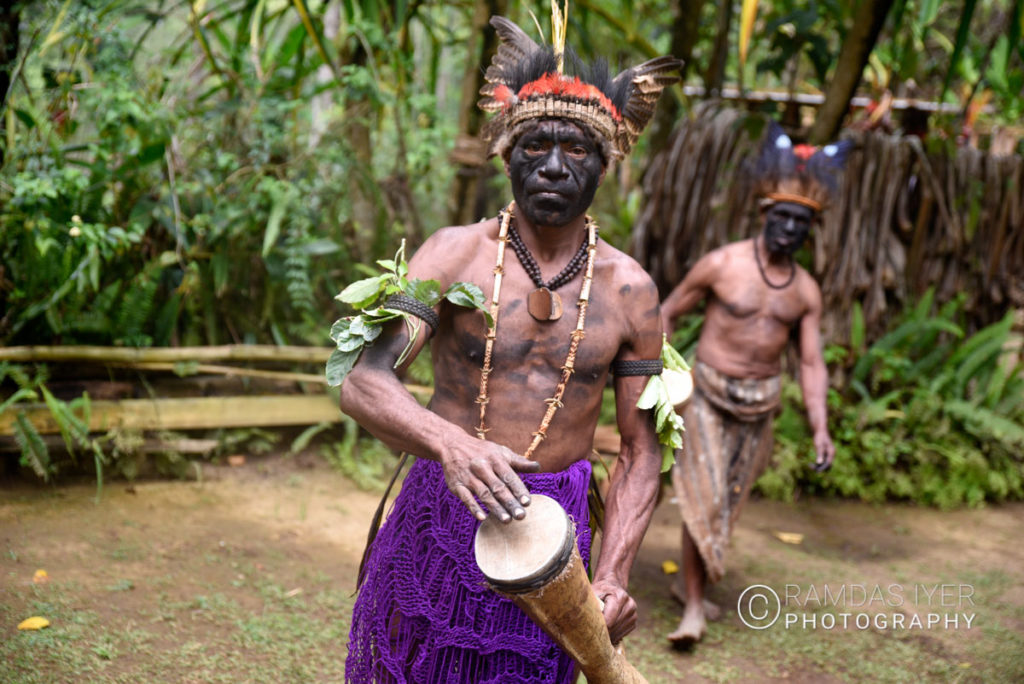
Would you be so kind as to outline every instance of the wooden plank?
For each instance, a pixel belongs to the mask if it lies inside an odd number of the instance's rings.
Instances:
[[[148,438],[131,450],[143,453],[166,452],[174,452],[184,454],[208,454],[212,452],[220,445],[220,441],[215,439],[194,439],[186,438],[166,440],[155,438]],[[0,453],[18,453],[21,449],[12,436],[0,434]],[[41,439],[48,449],[55,450],[64,448],[65,444],[62,437],[55,435],[41,435]]]
[[[134,348],[68,345],[64,346],[21,346],[0,348],[0,360],[20,362],[57,362],[86,361],[120,363],[211,361],[248,361],[326,363],[332,351],[331,347],[279,346],[271,345],[230,345],[195,347],[151,348]]]
[[[306,395],[250,396],[138,399],[115,401],[93,401],[89,428],[91,432],[104,432],[113,428],[140,430],[208,429],[222,427],[263,427],[297,425],[311,425],[323,422],[338,422],[343,418],[334,398],[326,394]],[[44,403],[20,405],[41,434],[57,434],[59,427]],[[0,435],[11,435],[16,413],[10,409],[0,414]]]

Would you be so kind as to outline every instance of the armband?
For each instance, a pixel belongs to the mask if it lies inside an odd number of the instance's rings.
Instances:
[[[641,359],[639,360],[617,360],[612,362],[611,367],[611,372],[615,375],[620,377],[631,376],[648,376],[661,375],[663,368],[663,363],[661,359]]]
[[[413,297],[403,294],[393,294],[384,301],[383,307],[400,311],[416,316],[425,322],[430,328],[432,333],[435,332],[440,322],[439,316],[434,309]]]

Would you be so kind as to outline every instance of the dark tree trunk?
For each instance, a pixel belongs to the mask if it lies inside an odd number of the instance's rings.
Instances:
[[[700,20],[705,0],[674,0],[674,19],[671,29],[672,40],[670,50],[670,54],[684,62],[680,70],[684,84],[686,75],[691,65],[693,49],[699,34]],[[674,96],[660,98],[650,137],[652,150],[659,150],[664,146],[682,112],[682,103]]]
[[[894,0],[861,0],[855,10],[853,23],[844,40],[838,57],[835,71],[826,91],[824,104],[819,110],[808,137],[811,144],[822,144],[831,140],[836,136],[848,111],[850,102],[862,77],[863,71]]]
[[[507,0],[476,0],[469,48],[463,75],[459,114],[459,133],[450,159],[458,166],[450,197],[449,214],[453,225],[461,225],[473,222],[483,217],[487,210],[484,196],[481,190],[490,168],[486,159],[486,150],[479,138],[479,133],[484,120],[483,114],[477,107],[480,88],[485,84],[484,72],[497,48],[498,38],[493,28],[488,23],[492,15],[505,15],[507,7]]]
[[[709,66],[704,78],[706,91],[709,96],[717,96],[721,91],[724,81],[729,45],[729,35],[733,13],[733,0],[723,0],[720,5],[717,22],[715,42]]]
[[[368,260],[374,253],[375,242],[378,232],[378,205],[375,195],[377,190],[371,170],[373,147],[372,128],[376,121],[377,112],[365,94],[349,92],[345,97],[344,136],[361,172],[356,174],[348,188],[352,213],[351,218],[357,255],[356,260]],[[367,64],[368,56],[361,43],[357,43],[351,53],[343,55],[342,63],[363,67]]]
[[[6,136],[5,123],[6,119],[5,114],[9,91],[12,83],[12,77],[16,69],[19,43],[20,0],[0,0],[0,166],[2,166],[5,158],[5,142]]]

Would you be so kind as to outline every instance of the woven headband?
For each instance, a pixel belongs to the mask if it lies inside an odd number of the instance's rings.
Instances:
[[[774,205],[776,203],[781,202],[798,204],[809,208],[817,212],[821,211],[822,207],[821,203],[805,196],[790,193],[774,192],[769,193],[765,193],[761,202],[762,207]]]
[[[600,70],[579,64],[580,75],[562,74],[564,44],[567,13],[556,12],[557,6],[553,3],[552,25],[560,28],[556,31],[550,48],[540,46],[510,20],[497,15],[490,20],[501,42],[485,75],[486,84],[481,88],[480,108],[496,115],[484,126],[483,137],[489,143],[488,156],[504,155],[514,143],[517,129],[529,120],[549,118],[564,119],[582,123],[599,138],[598,142],[606,156],[618,158],[627,154],[653,116],[655,105],[663,89],[679,80],[678,71],[683,62],[670,56],[659,57],[626,69],[612,79],[603,66]]]

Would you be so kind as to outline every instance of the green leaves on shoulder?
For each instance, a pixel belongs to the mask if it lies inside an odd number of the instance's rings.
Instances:
[[[456,282],[442,293],[438,280],[408,279],[408,263],[404,256],[405,244],[404,239],[394,258],[376,261],[385,272],[350,283],[335,298],[359,311],[358,315],[342,317],[331,326],[330,337],[336,346],[327,363],[326,374],[329,386],[340,386],[351,370],[363,349],[377,339],[386,323],[399,318],[403,319],[409,332],[409,340],[395,364],[396,369],[405,361],[417,338],[422,325],[420,319],[406,312],[385,307],[387,298],[396,294],[405,294],[432,308],[445,299],[456,305],[481,310],[484,314],[489,327],[493,324],[482,289],[472,283]]]

